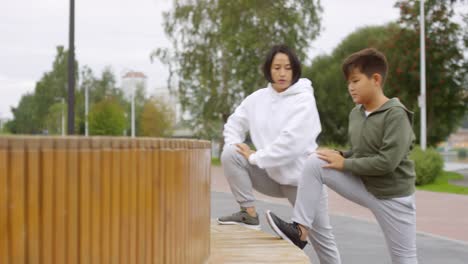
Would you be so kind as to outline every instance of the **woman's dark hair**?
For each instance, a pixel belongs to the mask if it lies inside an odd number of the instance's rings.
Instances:
[[[276,45],[271,48],[266,57],[265,61],[263,65],[263,73],[265,78],[271,83],[273,83],[273,80],[271,76],[271,66],[274,58],[276,54],[281,53],[285,54],[288,56],[293,74],[292,79],[291,85],[297,82],[301,76],[301,64],[294,51],[287,46],[282,44],[283,45]]]

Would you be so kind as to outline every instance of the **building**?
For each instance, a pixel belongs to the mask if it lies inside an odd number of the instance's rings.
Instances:
[[[130,100],[132,96],[132,94],[137,88],[142,87],[146,94],[146,79],[147,79],[146,75],[141,72],[129,71],[122,77],[122,87],[124,95],[128,100]]]

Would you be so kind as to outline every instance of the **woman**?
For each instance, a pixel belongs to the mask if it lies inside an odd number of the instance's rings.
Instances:
[[[231,215],[218,218],[218,224],[237,224],[256,229],[260,229],[260,223],[255,207],[254,189],[264,194],[275,197],[286,197],[293,206],[296,200],[297,188],[307,155],[317,149],[316,139],[321,130],[320,121],[310,80],[301,77],[301,68],[299,60],[293,51],[285,45],[276,45],[270,50],[263,65],[263,74],[269,83],[266,88],[260,89],[250,95],[238,106],[225,125],[224,132],[225,145],[221,158],[225,175],[235,198],[241,207],[240,211]],[[332,231],[327,210],[327,192],[324,188],[320,201],[320,211],[317,215],[310,233],[309,238],[316,251],[321,263],[341,263],[339,254]],[[251,150],[244,142],[247,131],[249,132],[256,151]]]

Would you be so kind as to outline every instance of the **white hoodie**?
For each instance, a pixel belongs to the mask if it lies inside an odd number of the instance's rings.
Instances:
[[[251,139],[257,150],[249,159],[250,163],[266,170],[269,176],[280,184],[297,186],[307,155],[317,149],[316,139],[321,131],[320,121],[310,80],[303,78],[283,92],[279,93],[269,84],[267,88],[260,89],[250,95],[240,104],[229,118],[224,127],[225,144],[230,145],[244,142],[246,134],[250,130]]]

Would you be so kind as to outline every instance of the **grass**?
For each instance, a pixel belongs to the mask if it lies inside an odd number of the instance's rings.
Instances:
[[[212,156],[211,164],[214,166],[221,166],[221,163],[219,158],[213,157]]]
[[[421,190],[437,192],[450,193],[457,194],[468,195],[468,187],[460,186],[449,183],[449,180],[454,180],[463,179],[463,175],[453,172],[448,172],[444,171],[433,183],[421,186],[417,186],[417,190]]]

